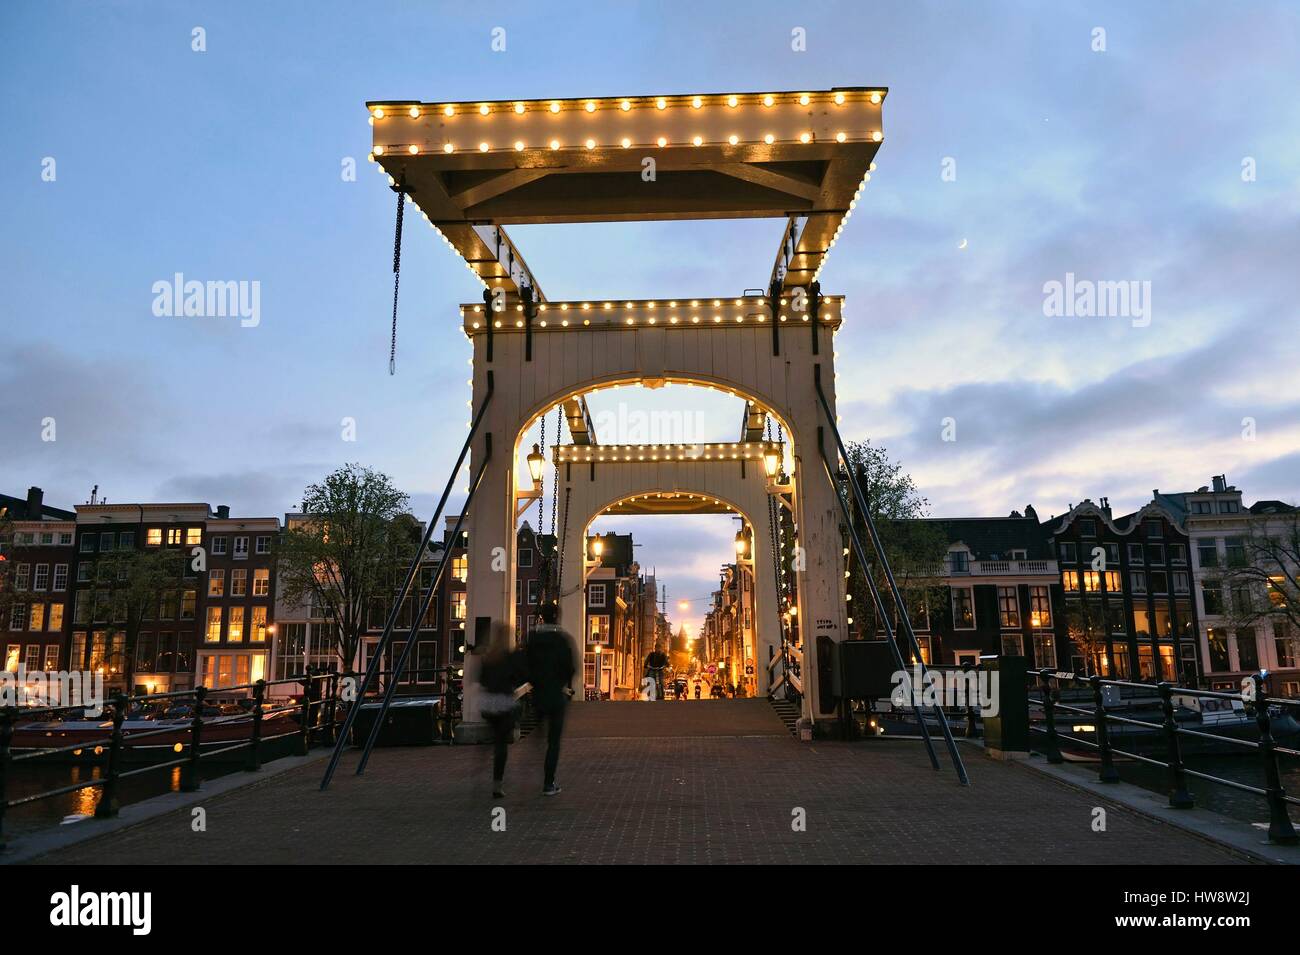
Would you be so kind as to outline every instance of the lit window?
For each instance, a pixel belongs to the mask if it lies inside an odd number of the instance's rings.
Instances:
[[[225,569],[213,569],[209,571],[209,577],[208,596],[213,597],[220,597],[224,595]]]
[[[148,546],[161,546],[162,542],[162,528],[148,528],[146,534],[146,541]],[[83,545],[82,550],[86,552],[85,542],[85,538],[83,538]]]
[[[255,606],[252,608],[251,629],[250,640],[254,642],[264,642],[267,637],[267,617],[268,611],[266,606]]]
[[[219,642],[221,638],[221,634],[223,618],[223,608],[215,606],[208,608],[207,617],[207,623],[205,637],[205,642]]]
[[[244,637],[244,626],[245,608],[241,606],[234,606],[230,608],[230,613],[227,628],[227,641],[233,643],[242,642]]]
[[[197,527],[191,527],[186,529],[185,542],[187,546],[193,546],[200,545],[202,541],[202,529]]]
[[[253,596],[267,596],[269,593],[269,570],[264,568],[254,570],[253,592]]]

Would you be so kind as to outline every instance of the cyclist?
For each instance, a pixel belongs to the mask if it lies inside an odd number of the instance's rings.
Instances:
[[[654,650],[647,655],[645,662],[645,675],[654,679],[656,692],[655,697],[656,701],[665,699],[665,691],[664,672],[669,665],[669,657],[663,652],[661,643],[656,642]]]

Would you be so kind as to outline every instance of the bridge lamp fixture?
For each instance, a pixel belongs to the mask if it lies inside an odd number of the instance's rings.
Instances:
[[[741,558],[745,557],[748,549],[748,544],[744,529],[738,531],[735,537],[735,548],[737,556]]]
[[[541,452],[538,444],[534,443],[532,450],[526,457],[526,459],[530,474],[535,487],[539,487],[542,482],[542,477],[544,460],[544,456]]]
[[[769,478],[773,478],[776,476],[781,457],[775,448],[769,447],[764,452],[764,464],[766,473]]]
[[[603,552],[603,540],[598,537],[594,537],[591,546],[592,553],[598,560]]]

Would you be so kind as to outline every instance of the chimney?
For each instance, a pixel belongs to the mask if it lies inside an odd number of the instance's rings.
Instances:
[[[1226,489],[1226,475],[1222,475],[1214,476],[1212,480],[1214,492],[1224,492]]]
[[[26,516],[28,520],[39,520],[42,514],[43,496],[43,490],[39,487],[33,486],[28,489],[27,495]]]
[[[230,507],[227,505],[219,505],[216,509],[216,515],[217,519],[229,519],[230,515]]]
[[[1024,512],[1026,518],[1038,521],[1038,517],[1036,511],[1032,505],[1026,505]]]

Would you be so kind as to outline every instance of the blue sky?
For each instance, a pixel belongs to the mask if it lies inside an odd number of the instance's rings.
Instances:
[[[468,353],[453,306],[478,296],[471,276],[417,218],[406,229],[397,376],[387,376],[393,196],[367,163],[366,99],[471,100],[888,85],[879,167],[822,277],[826,291],[848,295],[849,324],[839,337],[840,407],[847,436],[879,441],[914,474],[937,515],[1002,514],[1031,502],[1046,517],[1089,495],[1132,509],[1160,490],[1195,488],[1222,471],[1252,499],[1300,497],[1300,392],[1296,265],[1300,249],[1300,9],[1289,3],[755,3],[530,4],[164,2],[7,2],[0,9],[1,157],[4,354],[0,355],[0,486],[10,494],[39,483],[54,504],[81,503],[95,483],[112,500],[205,500],[243,513],[282,514],[307,483],[348,459],[387,470],[427,513],[464,429]],[[532,227],[512,231],[549,297],[707,296],[764,285],[780,225],[773,221]],[[730,546],[730,521],[682,518],[634,524],[644,562],[658,566],[676,595],[706,595]],[[155,317],[151,285],[178,272],[194,278],[261,281],[261,324]],[[1043,284],[1073,273],[1081,279],[1151,282],[1152,321],[1044,317]],[[730,438],[738,426],[734,405],[681,398],[709,414],[711,434]],[[807,30],[807,52],[791,51],[792,28]],[[507,51],[491,51],[491,29],[506,28]],[[341,441],[341,418],[356,419],[356,442]],[[190,50],[193,27],[205,28],[207,52]],[[356,182],[339,176],[346,157],[360,163]],[[57,441],[40,440],[45,417],[56,419]],[[941,440],[944,418],[954,418],[957,441]],[[1095,27],[1105,29],[1106,51],[1092,50]],[[55,159],[56,180],[41,179],[45,158]],[[940,178],[945,158],[955,160],[956,180]]]

